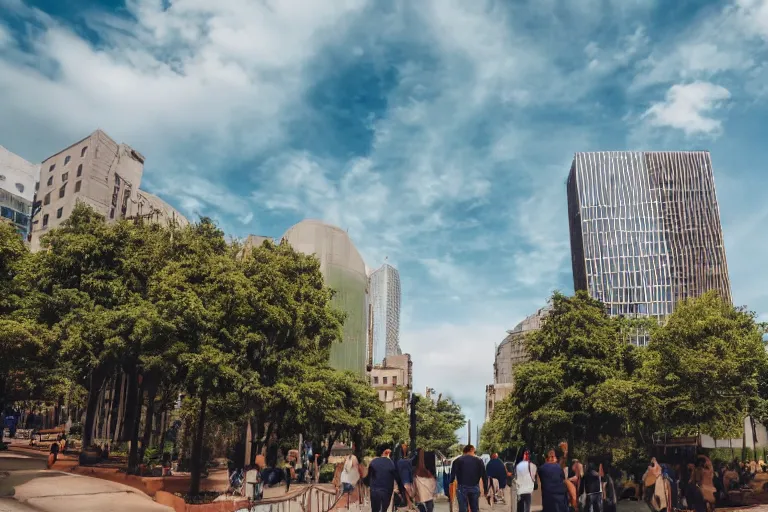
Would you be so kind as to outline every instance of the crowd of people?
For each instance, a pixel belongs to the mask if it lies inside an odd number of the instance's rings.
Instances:
[[[458,512],[479,512],[481,499],[485,498],[490,503],[506,503],[505,497],[510,486],[514,491],[517,512],[531,512],[534,493],[540,488],[543,512],[615,512],[617,504],[621,498],[643,500],[653,512],[674,512],[684,510],[707,512],[728,503],[729,491],[746,488],[759,472],[768,470],[763,461],[721,463],[713,464],[707,456],[700,455],[691,463],[665,464],[652,459],[644,471],[631,474],[612,468],[608,456],[594,456],[583,462],[577,459],[568,460],[568,443],[561,443],[558,450],[549,450],[539,466],[529,449],[518,450],[519,460],[507,464],[495,453],[478,458],[473,445],[464,446],[462,455],[454,459],[442,483],[450,502],[458,504]],[[379,447],[374,458],[366,466],[350,453],[338,467],[335,481],[341,491],[340,499],[358,490],[357,500],[369,498],[372,512],[385,512],[392,508],[433,512],[435,498],[439,491],[435,453],[409,449],[403,442],[393,450],[389,445]],[[292,475],[290,466],[286,466],[285,481],[290,482]]]

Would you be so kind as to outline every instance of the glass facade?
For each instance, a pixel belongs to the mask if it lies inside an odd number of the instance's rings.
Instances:
[[[590,295],[603,301],[611,315],[664,317],[672,312],[677,302],[685,298],[698,296],[710,290],[717,290],[727,301],[732,300],[710,154],[704,151],[691,152],[610,152],[576,153],[567,184],[573,271],[575,288],[588,290]]]
[[[372,312],[373,348],[373,365],[382,365],[385,358],[401,354],[399,343],[401,292],[399,272],[393,267],[386,264],[372,273],[369,280],[369,289],[370,311]]]
[[[294,249],[305,254],[311,254],[317,256],[327,286],[335,291],[332,303],[347,315],[344,323],[342,340],[331,347],[330,364],[334,369],[351,371],[365,377],[367,345],[367,303],[368,280],[363,260],[346,232],[337,227],[313,220],[305,220],[291,227],[283,237]]]
[[[27,240],[30,228],[30,219],[32,207],[32,203],[22,197],[0,188],[0,217],[5,221],[12,223],[23,239]]]

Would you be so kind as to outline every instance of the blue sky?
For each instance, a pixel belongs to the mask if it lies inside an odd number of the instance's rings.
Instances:
[[[768,0],[507,0],[503,1],[405,0],[135,0],[100,2],[93,0],[0,1],[0,145],[36,162],[100,127],[117,140],[130,144],[147,157],[142,187],[158,194],[189,216],[210,215],[233,237],[251,233],[278,237],[302,217],[320,218],[347,229],[370,268],[379,266],[386,257],[400,269],[403,289],[402,347],[413,354],[417,390],[429,386],[456,397],[476,424],[483,416],[484,385],[492,381],[493,348],[518,321],[544,304],[553,289],[572,291],[564,183],[574,151],[637,149],[709,149],[712,153],[735,301],[768,317],[768,292],[766,288],[768,145],[765,140],[768,99]]]

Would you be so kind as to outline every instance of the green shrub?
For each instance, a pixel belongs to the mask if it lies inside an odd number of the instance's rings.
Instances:
[[[334,464],[326,464],[321,466],[319,476],[319,483],[331,483],[333,480],[336,468]]]

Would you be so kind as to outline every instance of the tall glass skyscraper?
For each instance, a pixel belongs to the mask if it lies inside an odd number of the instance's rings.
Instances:
[[[591,296],[604,301],[611,315],[663,317],[672,313],[677,303],[685,298],[698,296],[710,290],[717,290],[725,300],[732,301],[725,251],[710,154],[705,151],[687,152],[604,152],[576,153],[567,183],[568,206],[574,283],[575,288],[587,290]]]
[[[399,338],[401,291],[399,272],[394,267],[385,264],[370,275],[369,298],[372,313],[373,345],[373,365],[380,365],[386,357],[400,355]]]

